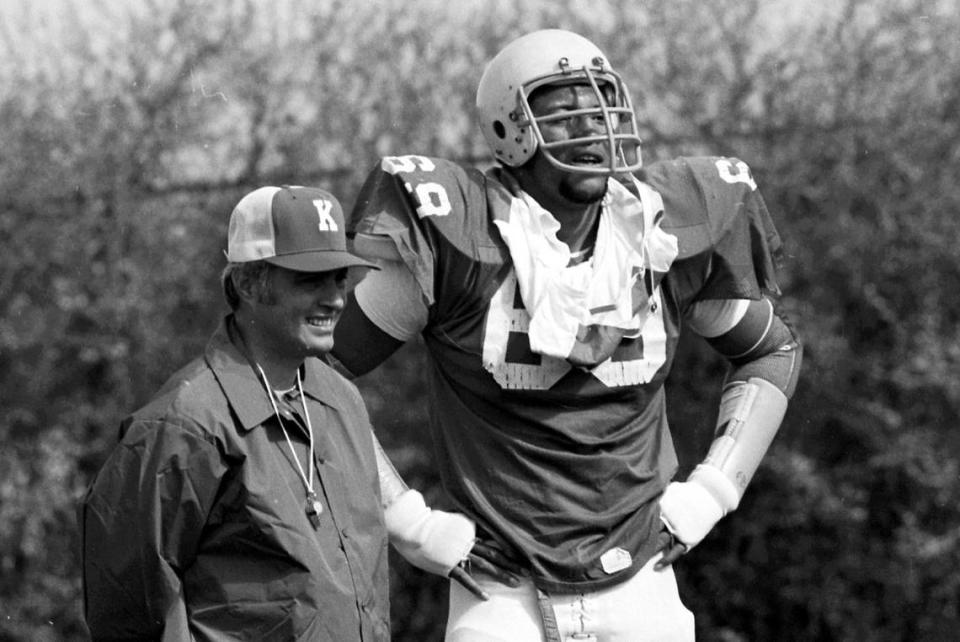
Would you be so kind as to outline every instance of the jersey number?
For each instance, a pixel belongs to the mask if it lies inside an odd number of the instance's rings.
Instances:
[[[526,335],[531,317],[523,307],[515,307],[516,275],[511,271],[492,299],[488,309],[483,346],[483,364],[500,386],[505,389],[548,390],[573,368],[567,360],[531,353],[528,343],[524,352],[508,358],[508,343],[513,335]],[[616,352],[612,357],[591,370],[591,374],[608,387],[614,387],[643,384],[649,382],[666,361],[667,338],[663,318],[663,309],[659,287],[651,297],[652,309],[633,348],[632,358],[622,358]]]
[[[446,216],[453,210],[446,190],[440,183],[432,182],[419,182],[415,185],[405,181],[404,185],[406,190],[412,195],[417,205],[416,212],[421,219],[428,216]],[[396,156],[384,157],[381,164],[381,168],[392,175],[418,172],[429,173],[435,171],[435,165],[432,160],[424,156],[412,155]]]
[[[727,159],[720,159],[714,162],[721,179],[730,184],[741,183],[745,184],[755,191],[757,186],[746,163],[742,161],[733,162]]]

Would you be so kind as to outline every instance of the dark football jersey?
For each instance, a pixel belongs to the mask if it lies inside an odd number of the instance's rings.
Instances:
[[[566,360],[532,353],[527,335],[529,316],[523,304],[508,251],[493,221],[507,216],[514,196],[500,168],[484,172],[424,156],[385,157],[363,186],[351,219],[352,233],[389,237],[421,288],[428,307],[428,322],[423,334],[430,355],[431,425],[442,482],[455,506],[528,565],[537,584],[548,590],[571,592],[607,586],[634,574],[655,553],[660,526],[657,499],[676,470],[677,461],[667,423],[663,385],[673,359],[685,310],[699,299],[759,298],[762,291],[777,292],[772,257],[780,242],[746,164],[732,158],[689,158],[652,164],[639,177],[661,194],[664,205],[662,228],[677,237],[679,254],[668,273],[637,279],[650,313],[638,334],[624,339],[609,359],[590,369],[575,367]]]

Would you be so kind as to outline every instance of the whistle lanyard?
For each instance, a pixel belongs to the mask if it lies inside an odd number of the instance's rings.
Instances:
[[[303,482],[306,492],[306,506],[305,511],[309,520],[315,529],[320,526],[320,516],[323,511],[323,507],[314,488],[314,434],[302,386],[302,382],[299,369],[296,374],[297,384],[304,415],[309,441],[308,465],[306,473],[300,462],[284,423],[276,401],[276,393],[270,385],[265,373],[258,363],[257,366],[258,371],[263,380],[272,407],[282,430],[297,470]]]

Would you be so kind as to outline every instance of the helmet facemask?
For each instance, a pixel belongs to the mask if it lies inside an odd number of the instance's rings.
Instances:
[[[531,80],[517,90],[518,109],[510,115],[519,127],[529,127],[535,138],[537,147],[552,166],[567,172],[591,175],[610,175],[634,172],[642,167],[639,150],[640,142],[635,114],[630,97],[620,76],[610,68],[604,69],[604,60],[598,57],[593,60],[594,70],[587,66],[577,69],[568,68],[565,58],[560,60],[561,74],[552,74]],[[589,85],[597,99],[597,106],[536,117],[528,99],[538,89],[549,85]],[[603,133],[551,142],[545,140],[539,125],[555,121],[585,117],[600,117],[603,123]],[[591,145],[602,141],[607,148],[608,163],[602,166],[575,165],[561,161],[553,152],[558,149]],[[634,160],[628,160],[628,152]]]

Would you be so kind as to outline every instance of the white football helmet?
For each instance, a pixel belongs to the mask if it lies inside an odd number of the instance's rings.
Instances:
[[[539,147],[550,163],[563,170],[578,173],[610,175],[638,170],[641,165],[636,119],[627,89],[620,76],[613,69],[600,49],[584,37],[565,30],[547,29],[526,34],[508,44],[488,64],[478,86],[476,101],[481,130],[495,158],[507,166],[516,167],[530,159]],[[540,87],[557,83],[583,83],[592,87],[598,97],[598,107],[567,112],[559,116],[535,118],[528,101],[531,92]],[[549,143],[544,141],[539,124],[550,120],[580,116],[602,117],[605,130],[602,134]],[[592,143],[603,140],[609,147],[609,165],[595,167],[563,163],[550,151],[557,148]],[[612,104],[608,105],[600,86],[610,86],[614,92]],[[634,160],[628,162],[627,151]]]

